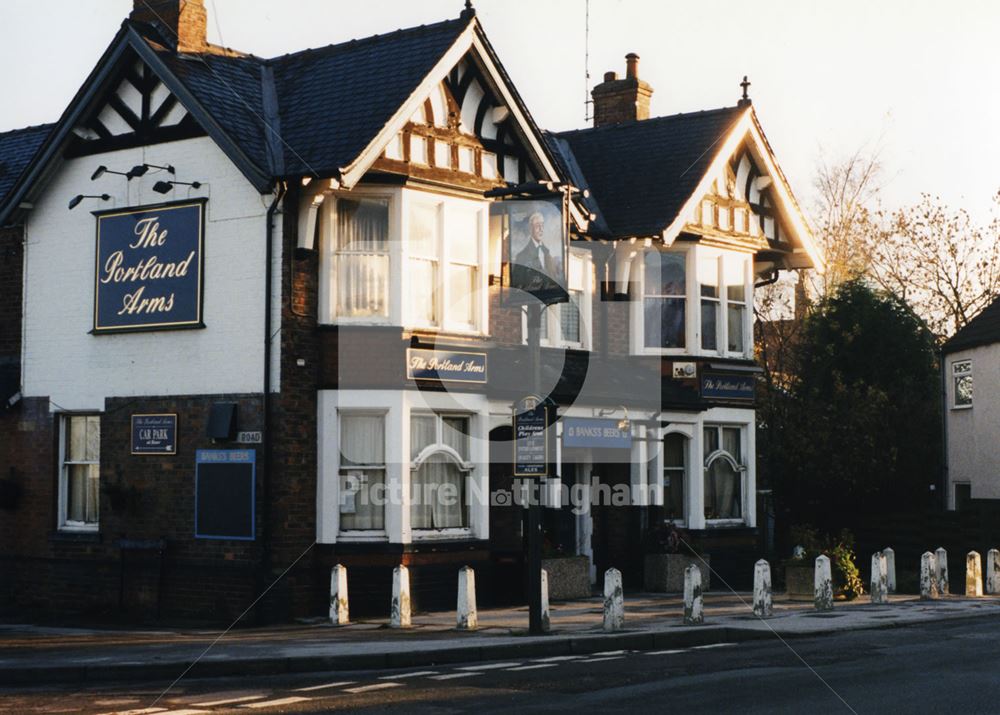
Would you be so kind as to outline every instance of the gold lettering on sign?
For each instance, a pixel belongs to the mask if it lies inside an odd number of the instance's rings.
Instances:
[[[168,231],[164,230],[159,232],[158,216],[143,218],[137,222],[134,232],[138,237],[136,241],[128,246],[132,249],[163,246],[166,240]]]
[[[123,269],[124,255],[120,249],[110,254],[104,266],[103,276],[100,280],[103,284],[155,280],[186,276],[191,263],[195,255],[195,251],[191,251],[187,258],[180,261],[161,263],[155,255],[140,261],[134,265]]]
[[[118,311],[117,315],[147,314],[169,312],[172,310],[174,302],[174,294],[172,293],[167,297],[146,298],[142,297],[146,286],[140,286],[135,292],[124,296],[122,309]]]

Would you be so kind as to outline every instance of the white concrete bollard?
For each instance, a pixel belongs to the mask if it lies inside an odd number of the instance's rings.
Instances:
[[[938,592],[939,596],[949,595],[950,593],[947,552],[943,547],[939,547],[935,552],[936,573],[938,582]]]
[[[604,608],[603,629],[609,632],[621,630],[624,626],[624,618],[625,620],[622,580],[621,572],[614,568],[610,568],[605,572],[604,583]]]
[[[833,598],[832,579],[830,561],[826,555],[820,555],[815,559],[814,574],[814,605],[816,610],[821,611],[825,611],[834,610]]]
[[[704,613],[702,589],[702,575],[698,564],[691,564],[685,569],[684,592],[684,617],[683,621],[685,625],[695,625],[704,623]]]
[[[936,555],[930,552],[926,552],[921,556],[920,577],[920,596],[921,600],[930,600],[937,599],[939,595],[938,588],[939,582],[936,563]]]
[[[990,549],[987,554],[986,589],[986,594],[1000,594],[1000,552],[996,549]]]
[[[882,552],[885,557],[887,570],[886,569],[888,592],[890,594],[895,594],[897,586],[896,579],[896,574],[895,555],[894,551],[891,547],[887,547]]]
[[[975,551],[971,551],[967,554],[966,565],[965,596],[969,597],[981,597],[983,593],[981,558],[979,553]]]
[[[754,615],[760,618],[772,616],[773,606],[770,563],[762,559],[756,562],[754,570],[753,611]]]
[[[332,625],[345,625],[349,623],[349,612],[347,570],[345,566],[338,564],[333,567],[331,572],[329,617]]]
[[[550,609],[549,604],[548,575],[546,569],[541,569],[541,625],[544,632],[550,631]]]
[[[400,565],[393,570],[393,588],[390,615],[390,628],[405,628],[410,627],[411,623],[410,585],[408,567]]]
[[[888,597],[887,560],[883,552],[876,552],[871,559],[871,571],[870,598],[872,604],[885,605],[889,603]]]
[[[458,579],[457,612],[457,619],[456,628],[460,630],[477,630],[478,624],[476,597],[475,572],[470,566],[464,566],[459,570]]]

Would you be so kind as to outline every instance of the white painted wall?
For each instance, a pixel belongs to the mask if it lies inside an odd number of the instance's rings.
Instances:
[[[945,355],[946,397],[945,412],[947,435],[946,451],[948,468],[947,505],[954,509],[954,483],[971,483],[971,496],[975,499],[1000,499],[1000,440],[997,435],[1000,422],[1000,344],[992,344]],[[973,403],[971,408],[954,408],[954,383],[951,370],[952,363],[964,360],[972,360],[973,390]]]
[[[263,388],[263,333],[266,213],[272,197],[260,195],[209,138],[199,138],[75,159],[65,162],[39,199],[26,224],[23,378],[25,396],[50,396],[53,409],[102,409],[105,396],[173,395],[260,392]],[[89,332],[93,326],[95,221],[90,211],[158,203],[192,197],[207,197],[204,249],[204,329],[92,336]],[[167,197],[151,190],[156,181],[173,177],[152,171],[127,183],[124,177],[108,174],[92,182],[90,176],[99,164],[121,172],[143,162],[177,167],[176,180],[202,182],[200,190],[178,185]],[[276,216],[272,332],[280,327],[281,224]],[[272,386],[279,388],[280,335],[275,335],[272,345]],[[66,209],[69,199],[78,194],[111,194],[110,202],[88,199],[71,211]]]

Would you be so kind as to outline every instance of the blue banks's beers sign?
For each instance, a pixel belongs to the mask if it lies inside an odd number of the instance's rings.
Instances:
[[[198,327],[202,326],[204,199],[176,203],[97,213],[97,236],[94,319],[94,333]]]

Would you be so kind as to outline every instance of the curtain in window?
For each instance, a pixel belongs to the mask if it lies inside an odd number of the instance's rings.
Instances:
[[[685,347],[686,279],[685,254],[650,251],[645,254],[645,292],[643,309],[644,313],[644,339],[646,347],[681,348]]]
[[[387,315],[388,278],[389,270],[388,239],[388,201],[372,199],[350,200],[341,198],[337,202],[337,314],[347,317]]]
[[[570,301],[559,305],[560,319],[561,337],[563,341],[573,343],[581,343],[580,316],[580,311],[579,306],[582,299],[582,291],[571,290],[569,293]]]
[[[732,352],[744,352],[745,348],[744,331],[744,320],[747,308],[746,303],[746,292],[744,275],[745,267],[745,261],[730,261],[726,267],[726,285],[728,305],[727,310],[728,350]]]
[[[385,477],[384,454],[384,415],[341,415],[340,423],[341,427],[340,457],[341,473],[341,530],[370,529],[378,530],[384,528],[384,487]]]
[[[705,485],[705,506],[706,518],[715,519],[738,519],[742,517],[740,499],[740,473],[733,468],[729,461],[723,458],[716,458],[706,470]]]
[[[444,444],[452,448],[461,456],[463,460],[468,460],[469,450],[469,419],[466,417],[443,417],[443,430],[442,439]]]
[[[436,440],[436,429],[437,417],[433,415],[411,415],[410,424],[410,442],[411,460],[415,459],[419,456],[420,452],[428,446],[434,444]]]
[[[80,415],[68,417],[66,421],[67,434],[65,452],[67,488],[67,520],[81,523],[96,524],[99,520],[100,468],[100,415]]]
[[[458,528],[467,526],[465,503],[465,473],[445,454],[434,454],[427,458],[413,474],[411,480],[411,527],[415,529],[427,529]]]

